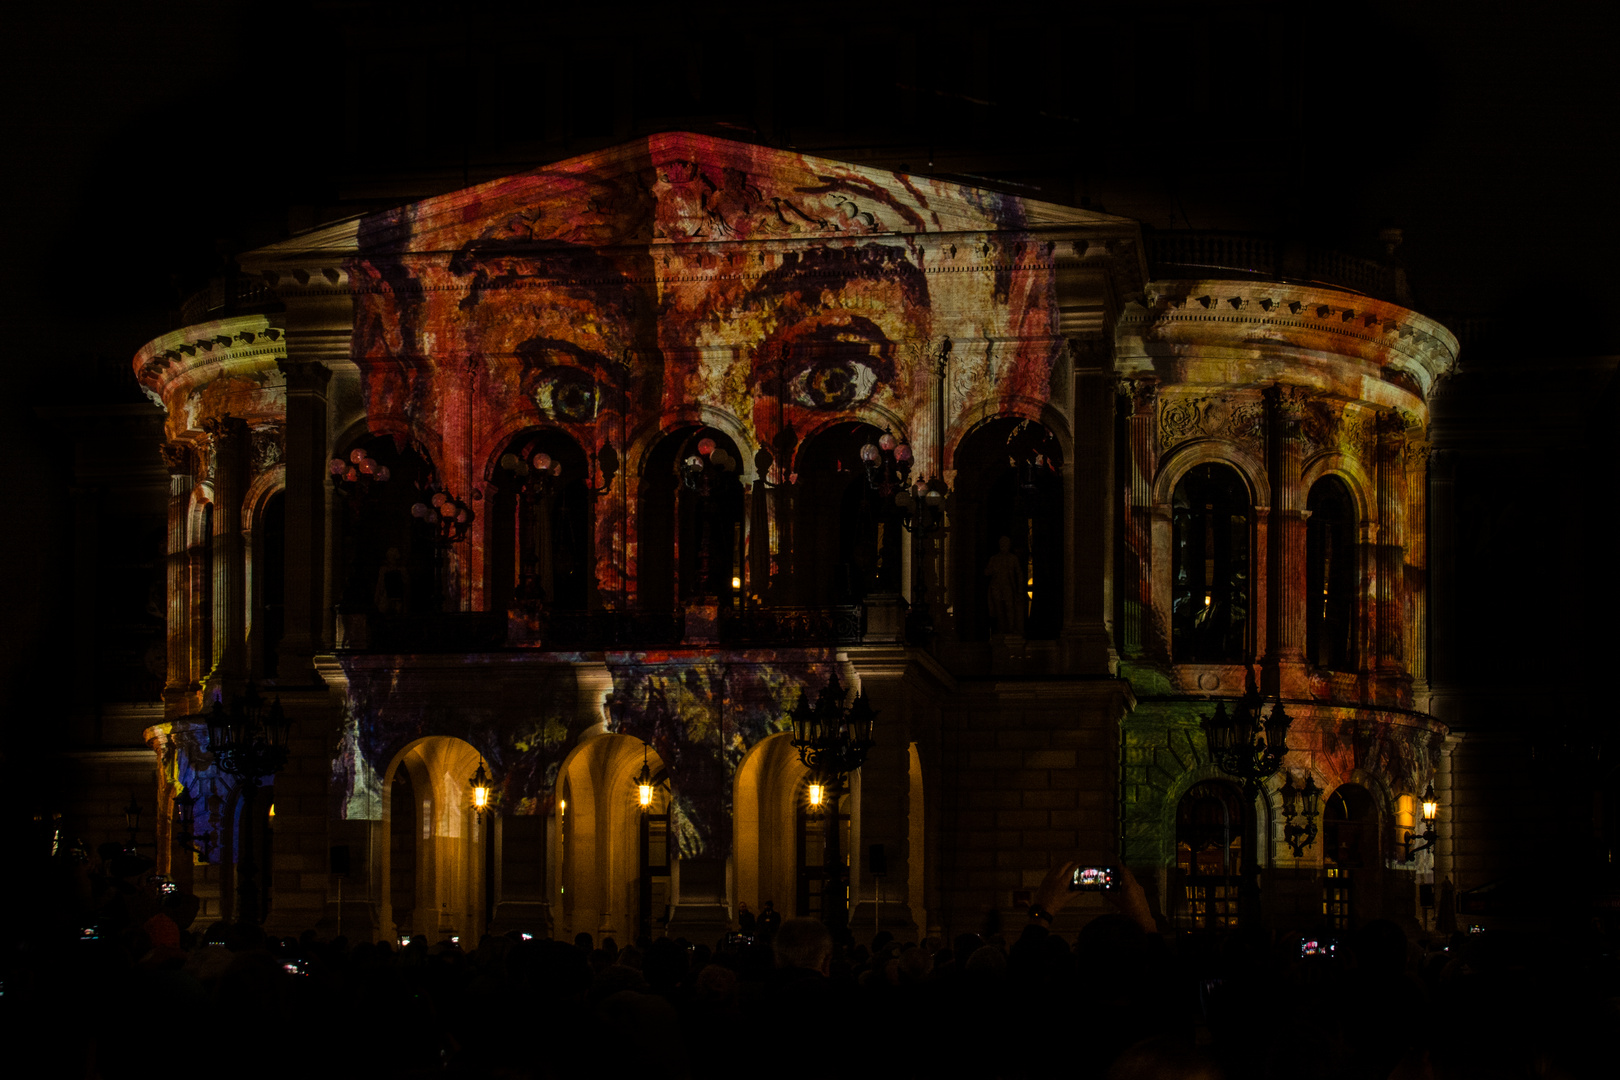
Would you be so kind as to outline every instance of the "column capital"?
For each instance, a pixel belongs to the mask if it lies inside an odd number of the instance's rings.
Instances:
[[[277,367],[284,376],[288,393],[322,393],[332,378],[332,370],[318,359],[301,357],[282,357],[276,361]]]
[[[179,440],[160,443],[159,450],[170,476],[193,476],[197,472],[194,451],[192,444]]]

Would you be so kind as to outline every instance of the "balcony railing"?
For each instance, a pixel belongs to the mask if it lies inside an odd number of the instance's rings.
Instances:
[[[686,642],[684,620],[679,613],[667,611],[545,611],[536,606],[505,613],[466,612],[384,616],[346,616],[344,649],[359,652],[394,653],[466,653],[518,649],[557,651],[603,651],[677,647]],[[722,615],[719,621],[719,644],[743,647],[826,647],[861,643],[865,629],[864,609],[858,605],[834,607],[759,607]]]
[[[789,646],[860,644],[864,630],[864,610],[859,604],[841,607],[764,607],[750,608],[721,620],[720,640],[726,643]]]
[[[1279,243],[1268,237],[1231,233],[1191,231],[1151,232],[1144,237],[1151,275],[1156,278],[1241,276],[1247,278],[1317,283],[1399,302],[1398,269],[1378,261],[1301,243]]]
[[[259,312],[277,308],[280,302],[270,287],[263,279],[235,276],[228,278],[212,280],[208,286],[186,298],[181,307],[181,324],[188,325],[215,320],[235,315]]]

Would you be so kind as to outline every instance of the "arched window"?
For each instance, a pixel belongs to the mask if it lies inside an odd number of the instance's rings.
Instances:
[[[643,471],[638,514],[637,585],[640,607],[652,611],[670,611],[679,603],[711,599],[726,607],[738,596],[742,569],[743,494],[740,478],[742,457],[732,439],[713,428],[687,427],[668,434],[649,454]]]
[[[1311,486],[1307,503],[1310,513],[1306,528],[1306,654],[1308,662],[1332,670],[1352,670],[1355,664],[1356,520],[1353,498],[1341,479],[1327,475]]]
[[[1248,626],[1251,601],[1250,534],[1252,511],[1246,487],[1238,473],[1228,466],[1212,463],[1193,467],[1177,483],[1172,499],[1172,655],[1175,662],[1239,663],[1248,655]]]
[[[799,585],[799,602],[812,606],[855,604],[872,595],[900,592],[902,528],[894,502],[894,491],[873,486],[860,456],[863,446],[877,445],[884,432],[869,423],[845,423],[826,429],[810,439],[796,457],[799,481],[793,494],[796,518],[793,530],[794,579]]]
[[[1043,424],[1008,416],[982,425],[965,436],[956,454],[958,517],[967,523],[965,558],[958,563],[958,635],[967,640],[987,638],[991,633],[1020,634],[1028,638],[1055,638],[1061,629],[1063,581],[1063,492],[1060,474],[1061,451],[1056,438]],[[1007,554],[1016,560],[1016,573],[1005,558]]]
[[[559,611],[584,611],[588,605],[592,562],[592,518],[588,485],[589,465],[584,449],[563,432],[551,429],[527,432],[515,438],[497,460],[491,474],[495,486],[493,543],[489,551],[491,610],[506,611],[515,603]]]
[[[1176,921],[1183,929],[1224,930],[1237,926],[1244,816],[1241,795],[1233,785],[1218,781],[1207,781],[1193,786],[1178,802],[1176,818],[1176,875],[1180,888],[1173,893],[1177,906]]]
[[[345,447],[332,464],[349,463],[349,470],[331,475],[339,496],[334,501],[336,563],[341,569],[340,611],[344,614],[397,616],[441,611],[444,594],[434,530],[412,515],[411,506],[421,500],[433,475],[433,464],[412,444],[400,448],[391,436],[366,436]],[[372,473],[363,473],[353,458],[360,451],[373,465]]]

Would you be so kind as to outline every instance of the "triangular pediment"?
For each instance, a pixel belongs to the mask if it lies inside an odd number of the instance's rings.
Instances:
[[[1128,219],[1034,200],[950,180],[911,175],[691,133],[660,134],[368,216],[341,222],[257,251],[255,262],[314,253],[454,253],[471,245],[560,244],[600,247],[627,245],[787,241],[912,234],[1053,233],[1131,235],[1137,227]]]

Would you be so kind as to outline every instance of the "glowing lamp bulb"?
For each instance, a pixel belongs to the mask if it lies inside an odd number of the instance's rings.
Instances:
[[[883,451],[892,451],[895,447],[896,441],[892,434],[886,433],[879,437],[878,444]]]
[[[1209,608],[1212,604],[1212,594],[1207,592],[1205,593],[1204,600],[1204,606]]]
[[[332,458],[329,467],[329,471],[332,475],[342,477],[347,470],[347,464],[340,458]]]
[[[863,461],[870,462],[875,462],[879,460],[880,454],[878,446],[869,442],[861,448],[860,456]]]
[[[552,460],[549,454],[541,452],[535,455],[533,459],[533,466],[537,471],[544,472],[550,471],[552,464]]]
[[[1421,801],[1421,812],[1424,822],[1431,822],[1436,819],[1438,812],[1438,801],[1431,782],[1428,786]]]
[[[812,808],[816,808],[822,805],[824,797],[824,788],[822,784],[818,783],[811,783],[808,788],[808,800],[809,804]]]
[[[638,785],[638,802],[641,808],[645,809],[651,806],[653,795],[653,787],[651,783],[642,783]]]
[[[366,459],[367,455],[365,450],[361,448],[357,448],[351,451],[350,457],[350,461],[357,465]]]
[[[734,575],[731,580],[731,586],[733,590],[740,590],[741,586],[741,581],[740,577]]]
[[[713,453],[716,447],[715,441],[710,438],[703,438],[698,443],[697,447],[699,454],[706,457]]]
[[[912,460],[912,451],[908,444],[900,443],[894,449],[894,456],[897,462],[907,462]]]
[[[473,789],[473,800],[475,808],[481,811],[488,807],[489,797],[489,789],[484,786],[480,786]]]

